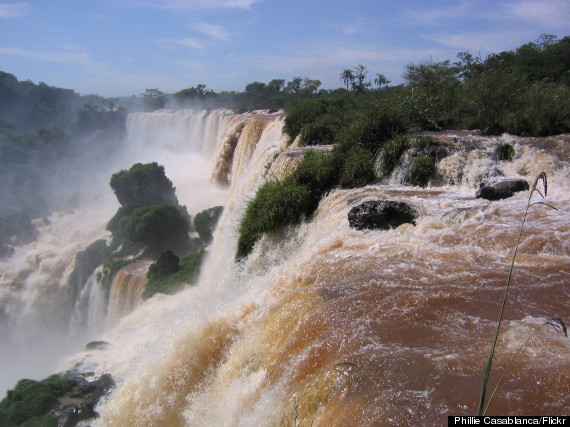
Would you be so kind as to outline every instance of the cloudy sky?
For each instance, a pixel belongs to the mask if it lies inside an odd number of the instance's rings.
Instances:
[[[395,83],[401,83],[406,63],[433,60],[455,59],[458,52],[468,50],[482,55],[513,49],[547,32],[562,37],[570,34],[570,0],[431,0],[153,0],[0,0],[0,70],[14,74],[17,78],[72,89],[82,94],[94,93],[105,96],[131,96],[152,87],[170,93],[202,83],[214,91],[243,90],[246,84],[253,81],[266,82],[275,78],[290,79],[297,76],[322,80],[324,89],[340,87],[339,72],[363,63],[372,75],[382,73]]]

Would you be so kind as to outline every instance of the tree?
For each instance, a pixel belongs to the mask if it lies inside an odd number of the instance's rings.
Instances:
[[[312,94],[317,92],[321,84],[320,80],[305,78],[303,80],[302,89],[304,93],[308,94]]]
[[[285,80],[283,79],[272,79],[267,85],[267,87],[270,91],[278,93],[284,88],[285,84]]]
[[[260,93],[264,92],[266,88],[266,84],[264,83],[255,81],[246,85],[245,90],[248,93]]]
[[[352,70],[350,69],[344,69],[340,74],[340,80],[342,80],[346,86],[347,91],[348,90],[350,85],[352,85],[354,81],[355,77]]]
[[[178,206],[178,201],[175,194],[175,189],[171,181],[166,177],[163,166],[160,166],[155,162],[147,164],[136,163],[128,170],[122,170],[112,175],[110,182],[111,187],[115,193],[118,200],[121,205],[130,211],[140,207],[144,207],[154,205],[169,205]]]
[[[366,77],[368,72],[365,66],[360,63],[354,70],[354,79],[352,83],[352,87],[354,91],[358,94],[359,93],[365,93],[367,89],[371,84],[370,82],[366,82],[364,81]]]
[[[288,92],[296,94],[298,94],[301,92],[303,80],[301,77],[294,77],[291,81],[287,82],[287,86],[286,87]]]
[[[140,95],[143,99],[144,108],[149,111],[153,111],[164,107],[165,99],[165,94],[161,91],[155,88],[153,89],[146,89],[144,93]]]
[[[388,85],[391,81],[386,78],[383,74],[377,73],[375,78],[374,81],[375,83],[379,88],[384,85]]]

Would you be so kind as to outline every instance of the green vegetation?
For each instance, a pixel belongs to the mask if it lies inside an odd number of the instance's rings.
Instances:
[[[420,157],[415,158],[411,168],[410,177],[410,182],[414,185],[425,187],[427,186],[431,178],[435,175],[436,169],[435,161],[430,157],[418,156]]]
[[[382,148],[379,154],[380,170],[382,176],[388,176],[393,171],[404,152],[411,147],[411,142],[409,137],[405,135],[400,135],[395,138],[387,142]]]
[[[154,252],[167,250],[171,248],[183,251],[188,242],[189,223],[187,219],[183,217],[178,208],[174,206],[156,205],[152,206],[137,208],[129,218],[127,226],[128,237],[131,241],[140,242],[150,249]]]
[[[342,166],[338,182],[339,186],[343,188],[353,188],[362,187],[373,181],[375,177],[374,170],[374,161],[370,151],[357,145],[356,144],[349,152]]]
[[[120,204],[126,209],[130,211],[140,207],[146,207],[154,205],[178,205],[178,201],[175,195],[175,189],[171,181],[166,177],[163,166],[159,166],[156,162],[145,164],[136,163],[128,170],[122,170],[112,175],[110,185],[114,192]]]
[[[238,232],[239,234],[236,258],[240,259],[250,253],[254,245],[261,237],[263,233],[273,232],[283,225],[297,223],[309,210],[311,206],[311,193],[308,187],[296,184],[293,179],[287,179],[283,181],[268,181],[260,187],[253,198],[248,203],[243,217],[240,223]]]
[[[4,211],[9,207],[12,211],[33,217],[46,215],[63,202],[69,202],[70,192],[78,190],[64,188],[59,184],[57,193],[50,193],[55,183],[77,182],[76,170],[83,171],[86,164],[96,162],[105,163],[117,151],[124,136],[126,113],[125,107],[114,105],[113,101],[93,95],[83,97],[69,89],[56,88],[43,83],[35,84],[30,81],[19,81],[14,75],[0,71],[0,182],[0,198]],[[74,160],[71,168],[69,160],[72,156]]]
[[[160,256],[156,263],[152,264],[147,275],[149,281],[145,287],[142,298],[147,299],[156,293],[173,294],[179,290],[186,284],[193,284],[198,277],[201,264],[205,255],[204,251],[191,253],[179,258],[171,251],[167,251]]]
[[[512,161],[515,152],[513,144],[505,143],[498,143],[495,149],[495,153],[498,159],[498,160],[505,161]]]
[[[210,243],[213,237],[212,234],[223,211],[223,206],[217,206],[212,208],[207,209],[195,215],[194,220],[194,224],[195,228],[199,235],[201,240],[206,244]]]
[[[8,427],[19,426],[30,419],[30,425],[36,425],[40,421],[52,422],[51,417],[45,415],[58,401],[57,397],[61,396],[72,389],[76,383],[73,381],[62,377],[58,375],[53,375],[41,381],[35,381],[27,379],[20,380],[16,385],[14,389],[7,392],[7,396],[0,402],[0,425]],[[44,416],[41,420],[37,419],[31,420],[39,416]]]
[[[108,224],[106,229],[113,233],[112,247],[117,250],[121,245],[124,255],[134,255],[141,250],[145,250],[147,254],[156,256],[169,249],[182,253],[189,252],[189,240],[188,236],[190,219],[185,207],[179,206],[172,183],[165,175],[164,168],[155,162],[147,164],[135,164],[128,170],[122,170],[111,177],[110,184],[122,206]]]

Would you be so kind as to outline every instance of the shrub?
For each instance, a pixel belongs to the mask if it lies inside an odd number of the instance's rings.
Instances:
[[[332,188],[337,182],[338,168],[332,154],[325,152],[319,152],[312,150],[307,150],[304,155],[296,170],[294,171],[292,176],[297,184],[307,187],[311,193],[311,202],[310,213],[318,206],[319,201],[323,194]]]
[[[72,389],[75,384],[72,380],[65,379],[56,375],[54,375],[42,381],[37,381],[26,379],[20,380],[16,385],[14,389],[7,392],[7,396],[0,402],[0,425],[8,427],[14,426],[18,426],[32,418],[46,414],[52,407],[58,403],[57,397]]]
[[[146,244],[152,252],[161,252],[170,249],[184,251],[188,243],[189,224],[177,207],[173,206],[158,205],[154,206],[138,208],[134,212],[129,218],[127,229],[129,238],[134,241],[140,241]]]
[[[343,188],[351,188],[362,187],[373,181],[375,177],[374,170],[374,163],[373,158],[369,151],[356,145],[349,153],[343,163],[339,178],[339,185]]]
[[[414,146],[420,150],[429,147],[436,146],[440,146],[444,144],[441,141],[434,137],[430,135],[423,135],[418,137],[417,136]]]
[[[342,132],[338,136],[336,143],[340,151],[347,152],[355,145],[359,145],[372,153],[376,153],[383,145],[386,142],[404,130],[404,126],[402,118],[393,109],[381,108],[382,109],[373,108],[368,111],[361,117],[355,120]]]
[[[167,267],[164,259],[165,255],[161,255],[158,261],[150,266],[147,276],[149,280],[142,295],[144,299],[148,299],[156,293],[173,294],[181,289],[184,284],[193,284],[198,277],[205,252],[201,251],[190,253],[183,257],[174,265],[175,258],[171,256],[166,256],[169,259]]]
[[[287,115],[285,119],[284,131],[292,140],[300,134],[303,134],[302,141],[302,145],[331,144],[335,135],[349,123],[355,113],[355,104],[354,97],[349,97],[344,94],[320,98],[308,98],[298,99],[287,106]]]
[[[514,147],[512,144],[506,143],[498,143],[495,149],[495,153],[499,161],[512,161],[514,154]]]
[[[221,215],[223,211],[223,206],[217,206],[212,208],[207,209],[195,215],[194,220],[194,224],[197,232],[202,240],[207,244],[212,240],[212,234]]]
[[[411,145],[410,139],[404,135],[400,135],[385,144],[379,154],[380,166],[380,170],[383,176],[387,176],[393,171],[402,155]]]
[[[238,244],[236,258],[241,259],[249,254],[264,232],[272,232],[284,225],[298,222],[301,218],[309,212],[311,205],[311,193],[308,187],[296,183],[290,178],[283,181],[268,181],[260,187],[253,198],[248,202],[244,215],[241,220],[238,231]]]
[[[177,207],[178,203],[175,193],[175,189],[172,183],[165,175],[163,166],[160,166],[155,162],[147,164],[142,164],[138,163],[134,165],[128,170],[122,170],[112,175],[110,182],[111,187],[115,193],[119,203],[129,211],[142,207],[154,205],[173,205]]]
[[[430,179],[434,176],[436,169],[435,161],[432,158],[420,156],[415,159],[412,165],[410,176],[410,182],[414,185],[425,187],[428,185]]]

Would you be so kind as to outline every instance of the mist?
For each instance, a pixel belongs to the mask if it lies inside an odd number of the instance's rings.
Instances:
[[[88,313],[80,313],[71,298],[68,281],[75,264],[76,255],[98,239],[110,239],[110,233],[104,229],[119,205],[109,185],[111,175],[136,163],[157,162],[165,167],[165,175],[173,181],[181,204],[186,205],[191,215],[224,202],[226,191],[210,181],[210,166],[215,147],[210,144],[222,138],[216,132],[230,111],[221,112],[214,117],[218,120],[208,128],[207,111],[186,110],[177,112],[166,111],[153,114],[134,112],[130,115],[126,106],[97,97],[80,97],[71,91],[64,91],[65,96],[51,106],[64,116],[51,123],[35,122],[30,101],[13,96],[12,103],[3,102],[0,111],[0,123],[4,123],[0,177],[4,183],[0,195],[0,232],[3,256],[0,260],[0,340],[4,349],[0,369],[0,393],[4,392],[22,378],[40,379],[56,371],[63,357],[78,351],[112,325],[106,318],[106,298]],[[36,89],[45,90],[49,86],[41,84]],[[51,125],[47,131],[38,126]],[[19,119],[12,124],[16,112]],[[54,94],[61,93],[53,87]]]

